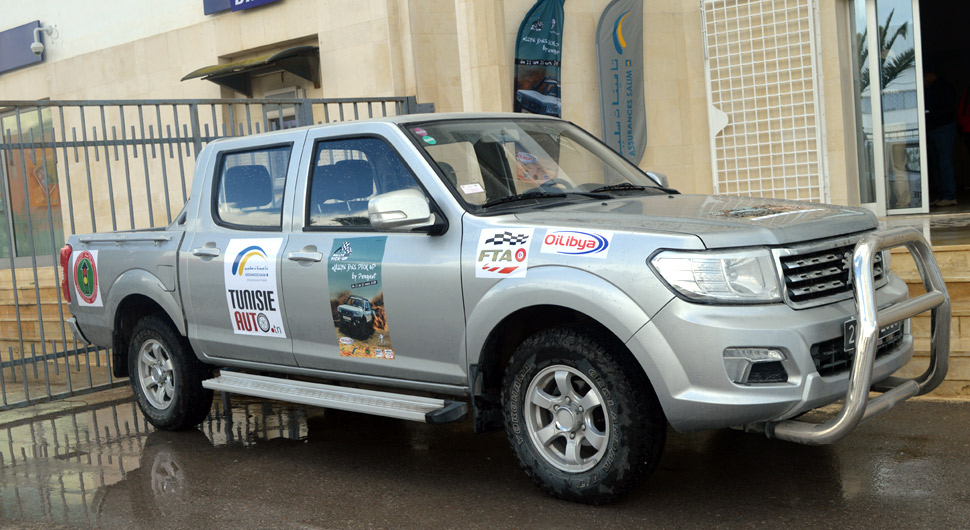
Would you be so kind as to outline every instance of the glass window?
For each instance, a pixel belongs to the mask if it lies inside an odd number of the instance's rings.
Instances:
[[[513,119],[491,119],[459,120],[421,124],[407,124],[407,129],[438,166],[448,183],[472,210],[501,205],[529,205],[525,202],[509,202],[514,198],[533,199],[537,197],[596,200],[602,200],[604,192],[619,193],[659,193],[655,183],[636,167],[574,125],[563,122],[529,118]]]
[[[377,138],[357,138],[322,141],[317,144],[310,182],[307,207],[307,226],[352,227],[370,227],[367,208],[369,200],[379,194],[410,188],[419,188],[412,174],[390,145]]]
[[[54,149],[46,146],[53,142],[53,126],[50,108],[23,110],[18,115],[10,114],[0,117],[0,123],[6,143],[14,145],[24,145],[23,149],[7,149],[2,152],[2,166],[0,166],[7,189],[2,192],[8,194],[0,200],[0,220],[0,257],[9,257],[11,245],[11,228],[15,256],[30,256],[32,248],[35,256],[52,255],[64,242],[63,223]]]
[[[217,199],[216,219],[222,223],[239,227],[280,229],[282,222],[283,193],[291,149],[289,145],[247,151],[230,153],[223,155],[216,184],[218,190]]]

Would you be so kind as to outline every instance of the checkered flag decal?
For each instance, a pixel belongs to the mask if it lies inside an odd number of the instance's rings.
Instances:
[[[527,234],[516,234],[506,231],[506,232],[495,235],[491,238],[486,239],[485,243],[488,244],[497,245],[508,244],[513,246],[518,245],[524,245],[530,236]]]

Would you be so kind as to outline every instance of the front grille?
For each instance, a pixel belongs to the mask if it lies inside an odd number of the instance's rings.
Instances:
[[[827,299],[852,293],[851,265],[854,245],[847,245],[823,250],[780,257],[784,277],[788,301],[794,306],[823,302]],[[877,285],[884,278],[883,255],[881,252],[875,255],[873,266],[874,279]]]
[[[811,355],[817,371],[821,376],[829,376],[838,374],[850,370],[855,351],[844,351],[845,337],[838,338],[815,344],[811,348]],[[903,341],[903,327],[901,322],[880,330],[880,336],[876,351],[876,359],[894,350]]]

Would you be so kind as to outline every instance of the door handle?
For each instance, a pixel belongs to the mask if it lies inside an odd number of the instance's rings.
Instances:
[[[219,248],[209,247],[201,247],[192,250],[192,254],[196,256],[207,257],[218,257],[221,251]]]
[[[288,259],[292,261],[303,262],[319,262],[323,259],[323,254],[318,252],[301,252],[290,252],[287,256]]]

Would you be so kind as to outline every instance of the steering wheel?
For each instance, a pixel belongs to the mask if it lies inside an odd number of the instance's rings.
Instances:
[[[558,187],[566,190],[574,188],[570,183],[559,177],[555,177],[542,183],[539,187],[543,188]]]

